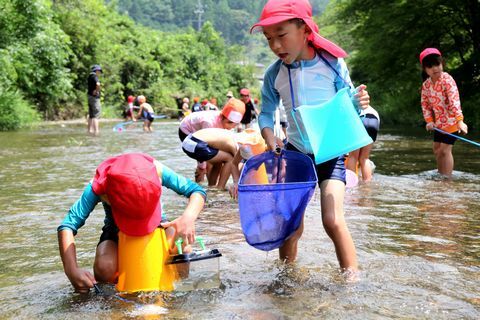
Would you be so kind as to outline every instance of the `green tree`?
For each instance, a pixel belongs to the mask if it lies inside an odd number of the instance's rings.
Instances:
[[[357,81],[367,83],[372,97],[372,103],[379,108],[386,120],[393,122],[407,122],[422,123],[422,118],[419,109],[419,88],[421,84],[421,71],[418,59],[419,52],[426,47],[434,46],[441,50],[447,62],[446,70],[456,79],[463,102],[465,117],[480,125],[477,109],[472,102],[478,100],[480,88],[480,3],[476,0],[427,0],[423,1],[407,0],[398,1],[376,0],[336,0],[329,9],[337,12],[329,12],[334,28],[339,34],[348,33],[347,41],[347,49],[352,53],[349,61],[353,71],[352,75]],[[332,33],[335,40],[342,39]]]

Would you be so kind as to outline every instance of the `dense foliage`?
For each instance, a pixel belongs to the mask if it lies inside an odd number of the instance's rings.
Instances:
[[[0,0],[0,131],[22,127],[37,118],[37,113],[44,119],[67,119],[85,116],[87,108],[86,93],[86,79],[93,64],[100,64],[104,71],[102,76],[104,116],[117,116],[121,113],[126,95],[143,93],[159,112],[176,111],[176,98],[184,96],[218,97],[220,105],[226,91],[248,86],[258,90],[258,86],[253,74],[259,72],[252,67],[254,62],[269,63],[273,57],[262,35],[252,36],[248,34],[249,27],[256,21],[266,0],[200,0],[204,7],[202,28],[197,32],[197,0],[55,0]],[[421,125],[423,121],[419,104],[419,89],[421,85],[421,70],[418,60],[419,53],[424,47],[435,46],[442,51],[447,62],[446,69],[456,80],[459,87],[466,123],[472,126],[480,127],[480,114],[477,102],[480,98],[480,2],[476,0],[405,0],[399,1],[377,0],[331,0],[319,23],[322,34],[340,44],[350,53],[348,63],[356,83],[367,83],[372,99],[372,105],[380,111],[384,122]],[[311,0],[315,14],[319,17],[328,0]]]
[[[86,0],[82,1],[68,0],[53,1],[43,0],[0,0],[0,96],[9,98],[10,103],[0,105],[4,108],[9,108],[17,114],[26,105],[32,106],[45,119],[63,119],[84,116],[87,110],[86,91],[86,80],[92,64],[100,64],[104,72],[102,76],[104,116],[119,115],[123,108],[125,97],[130,94],[144,94],[158,112],[172,111],[177,108],[176,98],[184,96],[220,97],[219,103],[227,90],[237,90],[241,87],[253,85],[253,67],[238,62],[243,60],[243,48],[238,46],[228,46],[210,23],[206,23],[198,33],[192,29],[174,33],[163,32],[138,25],[128,17],[120,14],[99,0]],[[11,129],[22,125],[11,125],[12,117],[3,117],[13,112],[2,112],[0,116],[0,129]]]
[[[263,7],[267,0],[140,0],[110,0],[111,5],[116,5],[119,12],[129,15],[138,23],[164,31],[174,31],[187,30],[191,28],[197,30],[200,25],[206,22],[212,23],[215,30],[219,32],[228,44],[234,44],[241,45],[246,48],[245,59],[251,63],[270,64],[275,57],[271,52],[262,34],[253,35],[249,34],[250,27],[257,21]],[[330,0],[310,0],[314,15],[320,15]],[[199,14],[199,3],[203,14]]]
[[[472,126],[480,127],[480,118],[478,102],[480,98],[480,2],[476,0],[404,0],[400,1],[382,0],[336,0],[332,1],[320,23],[326,27],[322,31],[346,48],[351,54],[349,61],[353,76],[357,81],[366,83],[369,87],[373,104],[387,121],[417,124],[423,123],[420,107],[421,68],[418,60],[419,54],[425,47],[436,47],[441,50],[446,60],[445,70],[453,76],[458,84],[466,123]]]
[[[189,27],[198,28],[199,24],[199,8],[202,10],[201,21],[210,21],[213,25],[215,29],[219,31],[228,43],[242,44],[245,45],[250,41],[249,30],[251,26],[259,17],[262,9],[267,0],[152,0],[116,0],[119,11],[127,14],[136,21],[145,25],[164,30],[176,30]],[[314,15],[320,15],[330,0],[310,0],[313,10]]]

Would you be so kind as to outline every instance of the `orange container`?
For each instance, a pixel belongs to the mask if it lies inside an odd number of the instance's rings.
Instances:
[[[254,129],[249,128],[246,129],[238,135],[237,142],[239,146],[241,155],[244,159],[248,159],[253,156],[263,153],[266,149],[266,145],[264,140],[261,135],[258,131]],[[265,164],[261,164],[256,173],[252,177],[254,181],[251,182],[254,184],[268,184],[269,182],[266,170]]]
[[[265,142],[261,135],[259,131],[251,128],[246,128],[243,132],[239,133],[237,137],[237,141],[242,152],[242,156],[245,155],[244,158],[249,157],[260,154],[265,152],[266,146]]]
[[[129,236],[120,231],[119,233],[118,254],[118,261],[119,275],[116,287],[118,291],[125,292],[152,291],[172,291],[174,288],[174,284],[179,278],[175,265],[167,265],[166,262],[169,257],[169,248],[164,229],[156,228],[155,231],[145,236],[139,237]]]

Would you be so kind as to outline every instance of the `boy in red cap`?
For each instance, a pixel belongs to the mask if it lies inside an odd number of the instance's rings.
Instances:
[[[257,110],[250,96],[250,90],[246,88],[242,88],[239,93],[240,93],[240,100],[244,102],[245,104],[245,113],[238,128],[238,131],[242,131],[243,127],[248,128],[250,128],[252,119],[257,116],[259,112]]]
[[[434,131],[433,144],[433,150],[437,163],[438,173],[447,177],[451,177],[454,166],[454,160],[452,151],[456,138],[448,135],[448,133],[459,132],[464,134],[468,134],[468,127],[463,121],[464,119],[462,111],[458,89],[455,80],[448,73],[443,71],[443,59],[439,50],[435,48],[426,48],[420,54],[420,63],[422,66],[424,81],[422,85],[421,98],[421,105],[423,114],[426,124],[426,130],[430,131]],[[442,130],[447,133],[438,132],[435,128]]]
[[[129,95],[127,99],[127,106],[125,109],[124,114],[127,121],[134,121],[136,120],[134,110],[135,106],[134,105],[135,97],[131,95]]]
[[[260,128],[269,150],[275,150],[278,146],[274,136],[274,114],[281,100],[284,104],[289,125],[287,130],[288,142],[285,149],[299,151],[313,158],[313,151],[308,140],[302,138],[303,123],[298,116],[294,122],[293,110],[303,104],[320,104],[329,100],[335,96],[336,92],[345,87],[353,88],[346,65],[343,59],[347,54],[342,48],[320,36],[318,27],[312,17],[312,9],[308,0],[269,0],[263,8],[259,22],[251,28],[251,32],[262,30],[270,48],[279,59],[266,70],[262,92],[262,105],[259,120]],[[344,156],[319,164],[316,168],[321,195],[322,220],[327,233],[334,243],[340,267],[345,271],[356,271],[358,267],[355,247],[344,218],[343,203],[345,188],[345,173]],[[279,251],[280,259],[289,262],[296,260],[298,241],[303,231],[303,221],[296,233],[283,244]],[[370,102],[364,84],[357,88],[352,100],[357,107],[366,108]]]
[[[152,232],[161,225],[165,229],[173,226],[175,237],[182,237],[188,243],[193,243],[195,236],[195,221],[198,215],[203,208],[206,196],[205,191],[198,185],[182,177],[147,154],[131,153],[109,158],[100,164],[92,181],[88,184],[79,200],[72,206],[57,230],[60,251],[65,273],[77,292],[87,292],[97,281],[112,283],[116,281],[118,268],[117,255],[118,234],[119,230],[130,236],[143,236]],[[103,204],[106,216],[104,220],[104,225],[96,251],[94,266],[94,276],[89,271],[78,268],[74,237],[99,202]],[[189,203],[181,216],[171,222],[163,222],[161,201],[162,185],[182,195],[189,197]]]

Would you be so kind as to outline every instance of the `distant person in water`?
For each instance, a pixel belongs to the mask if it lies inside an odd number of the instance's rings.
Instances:
[[[199,102],[200,98],[198,97],[194,97],[193,100],[194,104],[192,106],[192,110],[193,114],[195,112],[205,111],[204,110],[201,103]]]
[[[245,103],[246,109],[245,113],[238,128],[238,131],[241,131],[245,128],[250,128],[252,119],[257,116],[259,112],[257,110],[250,96],[250,90],[246,88],[242,88],[239,93],[240,93],[240,99]]]
[[[183,100],[182,106],[181,107],[183,114],[183,118],[191,114],[190,105],[189,106],[190,101],[188,97],[184,97]]]
[[[153,132],[153,130],[151,126],[155,118],[154,117],[155,114],[153,109],[151,105],[146,102],[146,97],[142,95],[137,97],[140,105],[140,108],[137,115],[137,118],[141,118],[140,117],[144,118],[144,122],[143,127],[144,132]]]
[[[135,97],[131,95],[130,94],[127,98],[127,105],[124,112],[125,119],[128,121],[132,121],[131,120],[135,121],[136,117],[135,119],[134,105]]]
[[[201,103],[202,107],[204,110],[205,111],[218,111],[218,107],[211,102],[207,99],[203,99]]]
[[[88,122],[88,133],[95,136],[99,134],[99,119],[101,115],[101,105],[100,101],[101,95],[101,84],[99,80],[99,75],[104,72],[99,65],[95,65],[91,68],[91,72],[88,77],[87,83],[88,111],[89,109]]]
[[[447,177],[451,177],[454,166],[454,160],[452,151],[456,138],[434,130],[437,128],[449,133],[457,132],[464,134],[468,134],[468,126],[464,123],[464,119],[461,107],[458,89],[455,80],[448,73],[443,71],[444,60],[439,50],[435,48],[427,48],[420,53],[420,63],[422,66],[424,81],[422,85],[421,96],[421,105],[427,131],[434,131],[433,141],[433,150],[436,160],[439,174],[443,175]]]

